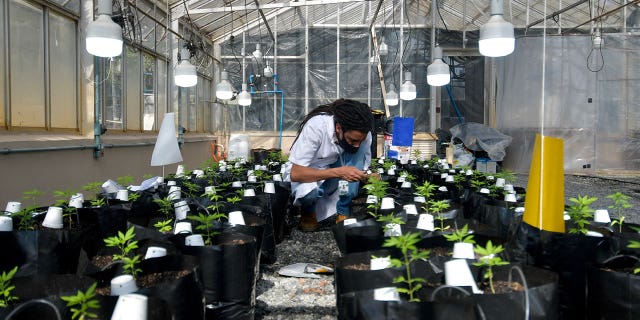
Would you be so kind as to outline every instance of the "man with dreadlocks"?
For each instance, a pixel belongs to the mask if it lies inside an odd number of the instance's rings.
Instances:
[[[294,205],[301,206],[301,215],[299,227],[302,231],[314,231],[317,227],[317,222],[337,213],[337,223],[349,217],[349,206],[359,187],[358,182],[367,178],[366,170],[370,164],[371,152],[373,116],[368,105],[354,100],[340,99],[332,103],[320,106],[310,112],[302,122],[290,151],[289,160],[285,167],[285,180],[290,180],[294,197]]]

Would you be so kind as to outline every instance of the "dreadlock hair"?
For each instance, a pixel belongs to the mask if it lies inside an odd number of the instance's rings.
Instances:
[[[335,123],[339,123],[344,131],[355,130],[365,133],[371,131],[373,123],[373,117],[371,110],[367,104],[353,100],[347,99],[339,99],[331,103],[319,106],[309,112],[302,122],[297,133],[298,135],[308,120],[317,115],[333,115]]]

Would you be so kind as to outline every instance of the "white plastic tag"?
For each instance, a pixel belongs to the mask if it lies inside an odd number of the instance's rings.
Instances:
[[[406,177],[405,176],[401,176],[397,178],[397,182],[400,183],[402,183],[406,181]]]
[[[338,193],[340,196],[344,196],[348,194],[349,192],[349,182],[345,180],[339,180],[338,189]]]
[[[408,205],[404,205],[403,208],[404,210],[407,214],[416,215],[418,214],[416,206],[413,204],[406,204]]]
[[[391,266],[390,257],[386,256],[388,257],[382,257],[374,258],[370,259],[370,269],[373,270],[380,270],[388,268],[392,267]]]
[[[377,197],[374,195],[368,195],[367,198],[366,203],[369,204],[373,204],[377,203]]]
[[[380,288],[374,289],[374,299],[377,301],[400,301],[400,297],[398,292],[395,287],[386,287],[384,288]]]
[[[418,196],[414,197],[414,202],[419,203],[425,203],[426,201],[425,197],[423,196]]]
[[[349,218],[344,220],[343,221],[343,225],[345,226],[357,223],[357,219],[355,218]]]

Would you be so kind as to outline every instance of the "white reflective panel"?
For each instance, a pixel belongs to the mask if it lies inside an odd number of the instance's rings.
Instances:
[[[20,127],[45,127],[44,68],[44,49],[43,40],[44,36],[43,15],[42,9],[21,0],[11,0],[9,8],[11,15],[9,19],[9,34],[11,35],[9,57],[10,65],[12,70],[10,79],[11,87],[11,126]]]
[[[126,126],[127,130],[134,130],[136,131],[141,129],[141,107],[140,96],[142,91],[141,86],[141,76],[140,51],[134,48],[127,46],[124,52],[126,56],[126,81],[125,89],[126,99],[125,108],[127,117],[126,120]]]
[[[55,14],[53,11],[49,11],[49,34],[50,66],[50,82],[51,128],[69,128],[74,129],[78,127],[77,105],[76,56],[75,22],[66,17]]]
[[[154,57],[144,52],[143,57],[144,61],[143,62],[143,130],[147,131],[154,130],[155,128],[156,101],[155,92],[155,66],[156,66]]]

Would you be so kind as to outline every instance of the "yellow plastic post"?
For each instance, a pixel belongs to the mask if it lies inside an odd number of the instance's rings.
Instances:
[[[563,140],[559,138],[542,136],[539,133],[536,137],[530,168],[525,205],[525,211],[523,217],[523,221],[530,225],[539,229],[554,232],[565,233],[565,227],[563,214],[564,210],[564,201]]]

